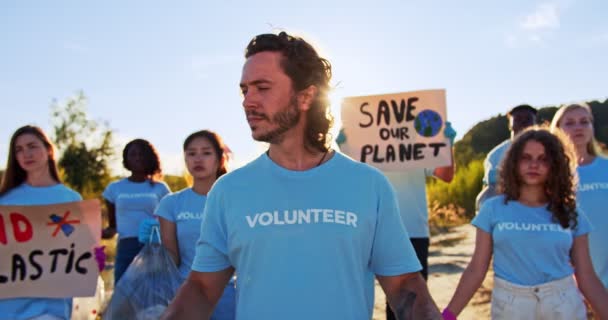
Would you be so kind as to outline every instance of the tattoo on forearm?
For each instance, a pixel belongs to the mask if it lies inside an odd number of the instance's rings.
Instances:
[[[413,319],[413,307],[417,296],[414,292],[404,289],[402,289],[399,295],[398,301],[394,311],[397,316],[399,320],[406,320]]]

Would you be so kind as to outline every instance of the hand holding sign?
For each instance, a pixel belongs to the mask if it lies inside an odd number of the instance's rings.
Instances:
[[[444,135],[444,136],[450,140],[450,143],[453,147],[455,136],[456,138],[457,133],[453,128],[451,125],[451,122],[447,121],[445,122]]]
[[[101,213],[99,201],[95,200],[82,201],[41,206],[0,206],[0,268],[0,298],[31,297],[60,297],[89,296],[94,294],[103,250],[95,250],[100,240]]]

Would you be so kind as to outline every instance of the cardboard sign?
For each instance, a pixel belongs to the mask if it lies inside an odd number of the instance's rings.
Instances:
[[[95,258],[94,248],[99,246],[101,225],[101,208],[98,200],[83,201],[41,206],[0,206],[0,298],[33,297],[55,297],[94,296],[97,284],[98,268]]]
[[[344,99],[342,105],[342,127],[346,140],[344,144],[340,145],[340,149],[354,159],[374,166],[384,171],[399,171],[410,168],[431,168],[451,165],[451,146],[448,138],[444,137],[446,113],[446,103],[445,90],[427,90],[421,91],[369,96],[349,97]]]

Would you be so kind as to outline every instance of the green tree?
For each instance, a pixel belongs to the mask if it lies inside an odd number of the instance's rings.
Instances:
[[[440,208],[447,207],[450,205],[464,209],[464,213],[467,218],[473,217],[475,213],[475,199],[482,187],[483,163],[483,159],[477,159],[472,161],[468,164],[462,167],[458,167],[452,182],[448,184],[437,179],[431,179],[427,184],[428,201],[431,206],[436,206]]]
[[[109,165],[114,152],[112,145],[113,132],[109,128],[107,123],[101,125],[96,121],[87,118],[87,98],[81,90],[73,97],[68,98],[64,103],[52,102],[52,121],[54,128],[54,141],[59,149],[60,155],[58,163],[62,171],[64,182],[72,188],[81,193],[85,199],[98,197],[112,178]]]
[[[187,179],[183,176],[173,175],[163,175],[163,179],[167,184],[172,191],[175,192],[185,188],[189,186]]]

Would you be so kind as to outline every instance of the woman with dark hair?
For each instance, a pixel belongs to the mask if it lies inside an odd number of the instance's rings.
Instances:
[[[601,319],[608,318],[608,293],[593,270],[589,254],[587,234],[592,229],[586,217],[576,206],[576,165],[571,144],[562,132],[551,133],[548,128],[531,127],[515,138],[502,161],[499,180],[499,195],[486,201],[472,222],[477,229],[475,250],[471,261],[463,273],[457,288],[448,306],[444,311],[444,319],[454,319],[464,308],[484,279],[492,256],[495,276],[492,296],[491,319],[586,319],[586,311],[579,289],[588,300]]]
[[[107,186],[103,193],[108,211],[109,225],[102,233],[103,238],[111,238],[118,232],[118,241],[114,275],[114,281],[117,283],[131,262],[143,246],[139,242],[137,237],[140,223],[146,219],[152,217],[157,205],[164,196],[170,193],[168,186],[160,180],[161,176],[161,167],[159,157],[154,147],[147,141],[143,139],[135,139],[127,144],[123,150],[123,166],[132,173],[129,177],[113,182]]]
[[[195,253],[195,245],[200,235],[200,228],[207,195],[212,186],[219,177],[227,172],[228,149],[218,134],[208,130],[202,130],[191,134],[184,141],[183,148],[186,167],[193,180],[193,185],[166,197],[161,201],[155,213],[159,217],[162,243],[172,255],[179,269],[181,278],[185,280],[190,272]],[[231,320],[235,318],[235,286],[234,281],[230,281],[217,305],[211,318],[213,320]]]
[[[602,156],[601,148],[595,138],[593,125],[594,119],[590,107],[584,103],[562,106],[554,115],[551,125],[551,129],[561,128],[570,138],[575,147],[577,164],[577,170],[579,177],[579,184],[577,190],[577,201],[581,209],[588,217],[594,229],[589,235],[589,249],[594,268],[604,286],[608,288],[608,215],[605,209],[608,196],[608,159]]]
[[[27,125],[16,130],[10,141],[7,165],[0,186],[0,205],[44,205],[78,201],[82,200],[81,196],[61,183],[56,165],[54,148],[48,137],[39,127]],[[0,299],[0,319],[70,319],[72,307],[72,298],[15,298],[13,299]],[[0,257],[1,260],[8,257]]]

